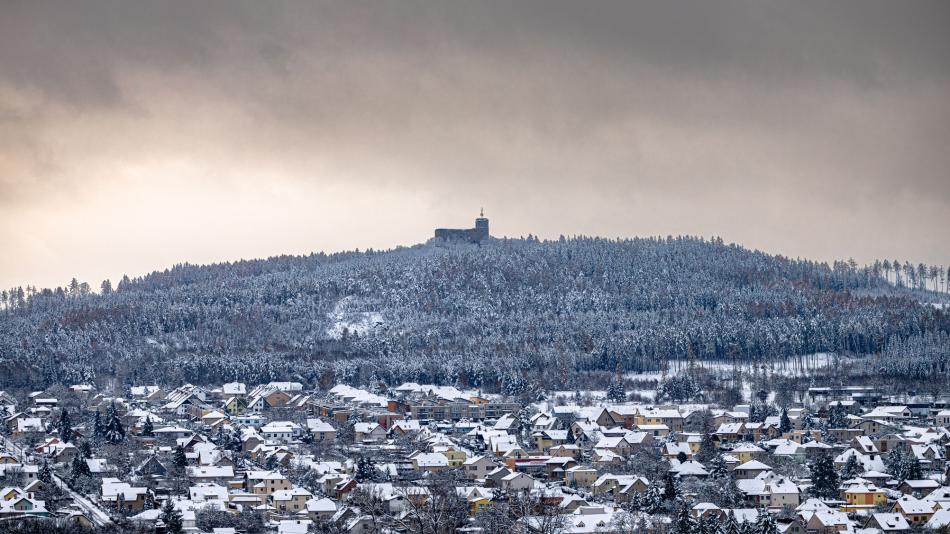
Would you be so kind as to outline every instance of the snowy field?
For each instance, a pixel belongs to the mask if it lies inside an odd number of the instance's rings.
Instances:
[[[767,362],[745,363],[738,364],[739,370],[744,374],[752,374],[756,372],[791,377],[801,377],[808,376],[815,371],[826,368],[833,365],[837,357],[832,353],[818,353],[814,354]],[[732,362],[724,361],[696,361],[694,364],[697,369],[703,369],[721,375],[731,375],[735,366]],[[641,373],[627,373],[624,377],[631,380],[660,380],[662,376],[660,371]],[[671,360],[669,364],[668,376],[675,375],[686,371],[689,364],[687,360]]]
[[[359,302],[352,297],[343,297],[328,315],[330,324],[325,335],[332,339],[341,339],[344,332],[363,336],[380,327],[384,324],[384,319],[381,313],[373,311],[358,311]]]

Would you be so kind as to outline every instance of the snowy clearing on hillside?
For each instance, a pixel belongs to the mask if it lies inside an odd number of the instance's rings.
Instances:
[[[739,369],[743,374],[752,374],[757,372],[788,377],[804,377],[815,371],[833,366],[836,361],[845,362],[847,358],[839,357],[832,353],[817,353],[804,356],[792,357],[785,360],[778,360],[766,362],[746,363],[737,364]],[[731,362],[723,361],[696,361],[694,364],[697,369],[703,369],[723,376],[732,374],[735,365]],[[689,365],[687,360],[670,360],[668,366],[667,376],[673,376],[686,371]],[[663,374],[658,371],[642,373],[626,373],[625,378],[632,380],[661,380]]]
[[[344,332],[348,335],[358,335],[363,336],[372,333],[384,324],[384,319],[381,313],[374,311],[358,311],[359,303],[354,297],[343,297],[328,315],[331,324],[326,333],[330,339],[340,339],[344,337]]]

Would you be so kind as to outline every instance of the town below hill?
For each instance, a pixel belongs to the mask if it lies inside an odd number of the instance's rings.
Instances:
[[[253,386],[235,382],[206,387],[133,384],[118,392],[104,392],[91,385],[56,386],[22,395],[0,392],[3,420],[0,464],[0,532],[325,533],[457,532],[718,534],[944,532],[950,522],[950,396],[890,396],[882,389],[865,385],[812,386],[795,396],[799,401],[778,403],[779,392],[760,390],[744,401],[726,406],[702,401],[688,373],[660,379],[655,402],[632,402],[623,382],[613,383],[608,391],[553,392],[533,401],[452,386],[372,383],[362,388],[340,383],[325,390],[307,388],[300,382],[271,382]]]

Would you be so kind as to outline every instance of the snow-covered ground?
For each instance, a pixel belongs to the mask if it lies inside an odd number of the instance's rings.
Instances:
[[[818,353],[809,355],[767,362],[745,363],[738,363],[739,370],[744,374],[751,374],[756,370],[752,368],[757,366],[759,372],[789,377],[798,377],[807,376],[813,372],[833,365],[837,356],[832,353]],[[735,366],[731,361],[695,361],[696,369],[703,369],[723,375],[731,374]],[[688,360],[671,360],[668,364],[667,376],[671,376],[685,371],[688,367]],[[642,373],[629,373],[624,376],[631,380],[654,380],[659,381],[662,377],[662,373],[658,371]]]
[[[333,339],[339,339],[343,337],[344,331],[351,335],[355,333],[362,336],[370,333],[384,324],[384,319],[381,313],[374,311],[358,311],[359,303],[354,297],[347,296],[341,299],[327,316],[331,323],[326,332],[327,336]]]

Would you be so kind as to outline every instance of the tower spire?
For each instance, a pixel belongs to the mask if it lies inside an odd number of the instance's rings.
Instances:
[[[480,208],[480,217],[484,217],[484,208],[482,208],[484,207]]]

